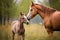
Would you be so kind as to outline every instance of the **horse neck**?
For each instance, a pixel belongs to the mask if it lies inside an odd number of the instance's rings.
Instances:
[[[48,15],[49,15],[56,11],[56,9],[50,8],[43,6],[41,7],[43,12]]]
[[[42,18],[43,19],[47,16],[48,16],[57,10],[54,9],[45,7],[46,6],[38,5],[38,12],[39,14]]]
[[[45,15],[42,11],[41,13],[38,9],[38,13],[42,18],[43,20],[45,16]]]

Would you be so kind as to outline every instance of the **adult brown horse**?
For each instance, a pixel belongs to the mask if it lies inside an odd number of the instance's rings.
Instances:
[[[48,33],[49,34],[53,34],[54,31],[60,31],[60,11],[58,11],[55,9],[46,7],[42,5],[36,4],[32,2],[32,5],[31,3],[30,7],[27,17],[28,20],[32,19],[32,18],[38,14],[40,15],[43,20],[44,24],[45,27]]]

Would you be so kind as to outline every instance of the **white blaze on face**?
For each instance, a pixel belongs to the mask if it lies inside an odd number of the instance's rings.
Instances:
[[[30,15],[31,11],[31,6],[27,15],[28,18],[31,18],[31,13]]]

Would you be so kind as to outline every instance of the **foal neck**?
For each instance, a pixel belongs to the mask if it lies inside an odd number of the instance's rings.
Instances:
[[[23,25],[23,23],[20,23],[20,29],[23,28],[24,28]]]
[[[18,21],[20,26],[20,29],[24,28],[23,23],[24,22]]]

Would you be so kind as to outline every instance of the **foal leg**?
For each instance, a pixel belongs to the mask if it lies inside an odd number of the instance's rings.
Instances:
[[[25,38],[25,34],[22,35],[22,40],[26,39]]]
[[[18,34],[18,36],[17,40],[21,40],[21,35]]]
[[[12,40],[14,40],[15,33],[12,31],[12,38],[13,36]]]

